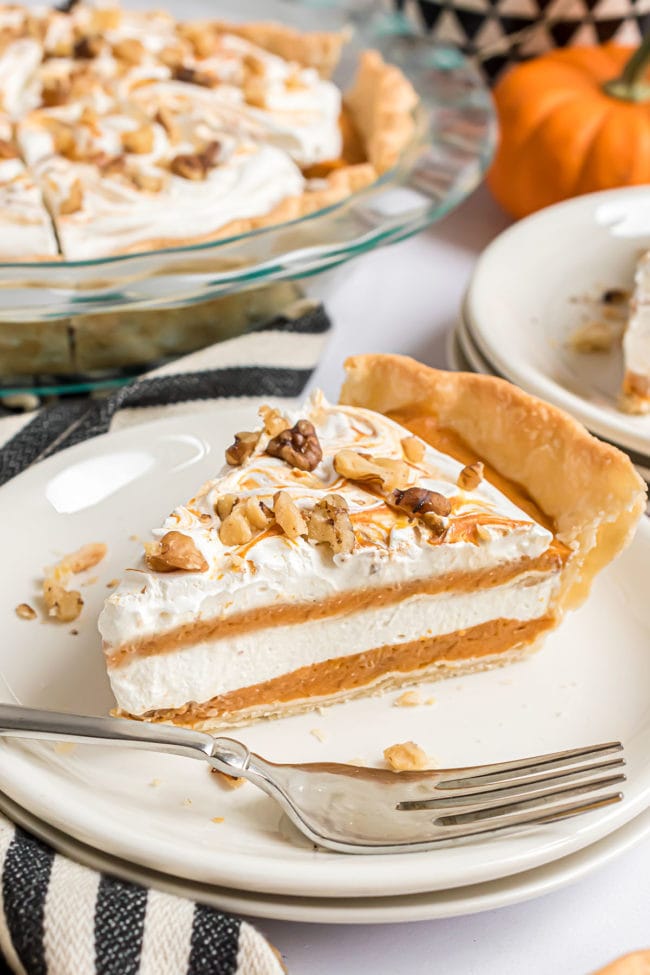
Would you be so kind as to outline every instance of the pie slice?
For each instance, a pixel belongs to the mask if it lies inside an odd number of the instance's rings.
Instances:
[[[350,360],[340,406],[331,405],[316,393],[300,411],[288,414],[262,407],[260,429],[236,434],[223,471],[171,514],[119,588],[107,600],[99,622],[109,675],[120,715],[210,729],[298,711],[421,680],[450,676],[512,662],[536,648],[569,607],[586,597],[593,575],[627,544],[644,507],[645,487],[627,457],[595,439],[569,417],[500,380],[489,377],[439,372],[398,356],[368,356]]]
[[[638,414],[650,412],[650,251],[646,251],[638,261],[635,276],[635,285],[630,307],[630,312],[623,340],[624,364],[625,370],[620,407],[627,412]]]
[[[58,259],[58,247],[49,216],[44,204],[40,190],[20,158],[13,136],[11,121],[5,116],[0,115],[0,220],[5,231],[0,246],[0,260],[9,261],[54,260]]]

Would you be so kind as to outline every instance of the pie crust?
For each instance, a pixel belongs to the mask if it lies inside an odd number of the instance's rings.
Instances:
[[[417,417],[454,432],[482,459],[507,479],[521,486],[540,510],[552,520],[556,538],[572,550],[563,570],[563,580],[557,609],[563,610],[577,606],[586,598],[595,575],[626,547],[646,506],[646,485],[624,453],[590,435],[584,427],[564,412],[495,377],[435,370],[404,356],[378,354],[352,357],[345,364],[347,377],[341,391],[341,402],[395,415],[405,424]],[[419,429],[420,436],[427,440],[426,430]]]

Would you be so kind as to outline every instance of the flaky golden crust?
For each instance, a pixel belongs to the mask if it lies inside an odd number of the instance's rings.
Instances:
[[[369,161],[380,174],[393,167],[413,136],[414,128],[413,111],[418,101],[418,97],[412,85],[398,68],[385,62],[378,51],[368,50],[361,55],[354,83],[344,98],[345,104],[364,142]]]
[[[317,70],[321,77],[329,78],[335,69],[340,59],[342,49],[349,37],[345,31],[329,32],[321,31],[303,32],[276,22],[251,22],[243,24],[236,24],[220,21],[213,21],[210,25],[219,31],[236,35],[286,60],[294,61],[305,67],[311,67]]]
[[[628,954],[616,960],[593,974],[595,975],[650,975],[650,950],[643,950]]]
[[[384,413],[416,407],[421,414],[434,416],[440,425],[455,432],[482,459],[507,478],[521,485],[555,524],[557,537],[573,551],[563,571],[563,584],[558,601],[558,616],[563,609],[579,604],[587,596],[594,576],[628,544],[645,507],[646,487],[627,456],[615,448],[596,439],[566,413],[495,377],[435,370],[406,357],[393,355],[367,355],[350,358],[345,365],[347,376],[341,392],[341,403],[369,408]]]

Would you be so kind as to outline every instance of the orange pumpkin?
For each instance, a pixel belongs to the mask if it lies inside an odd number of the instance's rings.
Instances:
[[[495,85],[494,94],[500,125],[500,145],[488,176],[488,183],[495,197],[510,214],[519,218],[550,204],[587,192],[622,186],[650,183],[650,87],[647,76],[650,47],[650,36],[637,50],[613,44],[559,49],[514,67]]]

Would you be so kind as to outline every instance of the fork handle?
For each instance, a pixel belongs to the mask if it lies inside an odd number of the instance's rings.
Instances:
[[[229,774],[242,772],[247,769],[250,758],[249,750],[241,743],[229,738],[216,738],[206,733],[164,724],[154,724],[132,720],[76,715],[0,703],[0,737],[36,738],[36,739],[125,746],[206,760],[214,767]]]

